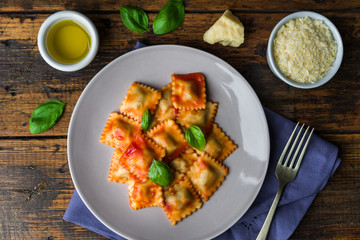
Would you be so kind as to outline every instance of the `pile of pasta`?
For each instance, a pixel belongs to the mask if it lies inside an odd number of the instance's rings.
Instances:
[[[100,138],[100,142],[107,144],[115,148],[107,180],[119,183],[128,184],[128,189],[130,206],[135,210],[147,207],[156,206],[162,207],[170,222],[174,225],[201,207],[204,201],[208,201],[224,180],[228,173],[228,168],[222,163],[237,147],[233,142],[214,121],[218,107],[218,103],[206,100],[205,76],[201,73],[192,73],[188,74],[171,74],[171,83],[158,90],[137,82],[133,83],[127,93],[120,107],[120,113],[111,113]],[[159,186],[151,181],[147,175],[153,159],[164,162],[169,165],[173,172],[173,181],[171,185],[166,187]],[[206,138],[206,144],[203,152],[193,148],[185,140],[184,131],[194,125],[199,126]],[[142,116],[147,108],[152,114],[152,124],[150,129],[146,131],[142,130],[141,125]]]

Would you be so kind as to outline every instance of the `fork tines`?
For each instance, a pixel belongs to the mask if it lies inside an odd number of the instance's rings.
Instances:
[[[296,136],[294,141],[292,141],[293,138],[299,126],[299,122],[298,122],[295,127],[279,159],[279,160],[278,164],[282,164],[282,165],[291,167],[295,169],[299,168],[306,150],[310,139],[314,130],[314,128],[311,129],[310,133],[308,133],[310,127],[309,125],[303,133],[303,129],[305,125],[306,124],[302,124],[302,125]],[[293,151],[296,146],[298,146],[297,147],[293,156],[290,163],[289,165],[289,160],[291,156]],[[298,154],[301,149],[303,149],[302,150],[298,159],[296,163],[296,166],[294,166]],[[287,155],[285,162],[283,164],[283,160],[286,155]],[[304,145],[303,143],[305,139],[307,135],[307,139],[305,143]],[[288,153],[287,151],[289,147],[291,143],[291,147],[289,151]],[[299,143],[298,140],[300,137],[301,137],[301,139]]]

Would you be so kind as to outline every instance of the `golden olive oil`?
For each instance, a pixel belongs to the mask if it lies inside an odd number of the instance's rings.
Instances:
[[[55,60],[61,63],[66,64],[73,64],[78,62],[82,60],[88,53],[90,49],[91,44],[91,40],[90,36],[88,32],[81,24],[76,22],[72,20],[64,20],[53,25],[50,29],[47,35],[46,44],[47,49],[51,57]]]

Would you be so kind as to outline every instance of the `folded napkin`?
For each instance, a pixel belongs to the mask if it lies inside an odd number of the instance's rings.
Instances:
[[[277,209],[267,238],[279,240],[289,238],[298,225],[317,194],[326,184],[337,168],[341,160],[338,157],[338,147],[314,134],[313,135],[296,179],[286,185]],[[279,157],[291,133],[295,126],[295,123],[265,108],[264,107],[270,134],[270,157],[268,170],[262,187],[258,195],[252,205],[240,220],[229,229],[222,234],[215,238],[219,240],[240,239],[248,240],[255,239],[262,226],[277,191],[278,185],[278,181],[275,175],[275,168]],[[113,232],[101,223],[87,208],[75,190],[68,207],[63,218],[65,220],[77,224],[111,239],[120,240],[125,239]],[[135,49],[146,46],[139,41],[134,48]]]
[[[285,186],[284,191],[277,207],[268,236],[269,240],[275,239],[277,240],[288,239],[295,230],[311,204],[318,192],[324,187],[339,165],[341,160],[338,156],[338,147],[314,134],[313,134],[296,179]],[[295,126],[295,123],[273,112],[268,109],[264,108],[270,133],[270,158],[267,173],[262,187],[258,195],[252,205],[240,220],[229,229],[215,239],[219,240],[226,239],[256,239],[257,236],[264,222],[277,191],[278,185],[278,181],[275,175],[275,169],[279,158],[285,145]]]

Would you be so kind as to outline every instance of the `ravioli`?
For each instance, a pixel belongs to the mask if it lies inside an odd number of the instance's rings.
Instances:
[[[142,181],[146,181],[148,178],[148,171],[154,158],[160,162],[165,155],[165,150],[150,139],[141,133],[139,133],[135,138],[121,157],[119,161],[122,167],[123,167]]]
[[[124,152],[130,144],[135,136],[140,132],[141,128],[140,124],[132,119],[119,113],[112,112],[109,117],[104,128],[99,141],[106,144],[118,149],[122,152]]]
[[[198,156],[192,148],[188,148],[179,156],[171,161],[169,164],[172,168],[181,173],[187,173],[193,164],[198,158]]]
[[[120,159],[123,153],[118,149],[116,149],[113,154],[113,155],[109,172],[107,180],[119,183],[126,183],[130,176],[131,176],[130,172],[123,167],[120,163]]]
[[[191,73],[189,74],[175,74],[171,75],[172,83],[172,100],[173,104],[176,109],[187,110],[193,110],[204,109],[206,105],[205,79],[203,73]]]
[[[212,129],[212,125],[214,121],[217,111],[218,107],[218,103],[209,101],[206,103],[206,107],[205,109],[197,110],[180,110],[177,115],[176,118],[177,122],[178,122],[183,126],[187,128],[189,128],[194,125],[195,125],[201,128],[204,133],[209,133]]]
[[[164,199],[165,203],[163,209],[172,225],[174,225],[181,220],[186,217],[190,215],[202,206],[202,202],[200,198],[194,189],[187,177],[185,175],[184,179],[178,182],[164,192]]]
[[[155,141],[159,145],[166,149],[166,162],[177,157],[180,154],[189,146],[181,130],[173,119],[169,119],[157,125],[148,131],[147,135]]]
[[[222,130],[218,125],[219,124],[214,123],[212,129],[212,131],[208,136],[206,140],[206,144],[204,150],[204,151],[212,157],[216,159],[217,161],[222,162],[234,151],[236,150],[237,146]],[[200,155],[201,151],[196,150]]]
[[[161,98],[159,102],[155,111],[154,118],[152,125],[154,126],[158,123],[159,123],[168,119],[175,119],[175,109],[172,103],[172,97],[171,84],[168,84],[161,89]]]
[[[147,108],[153,114],[161,97],[161,92],[150,87],[140,83],[134,82],[131,86],[126,95],[120,107],[120,112],[130,117],[139,122],[141,122],[142,116]]]
[[[134,177],[133,177],[128,180],[128,188],[129,200],[131,208],[135,210],[147,207],[160,206],[160,207],[164,206],[164,202],[162,188],[158,185],[154,183],[149,179],[148,178],[145,182],[141,181]]]
[[[191,180],[191,181],[201,197],[204,201],[208,201],[209,199],[221,184],[227,175],[229,170],[222,164],[209,156],[204,152],[199,160],[194,163],[187,174]]]

